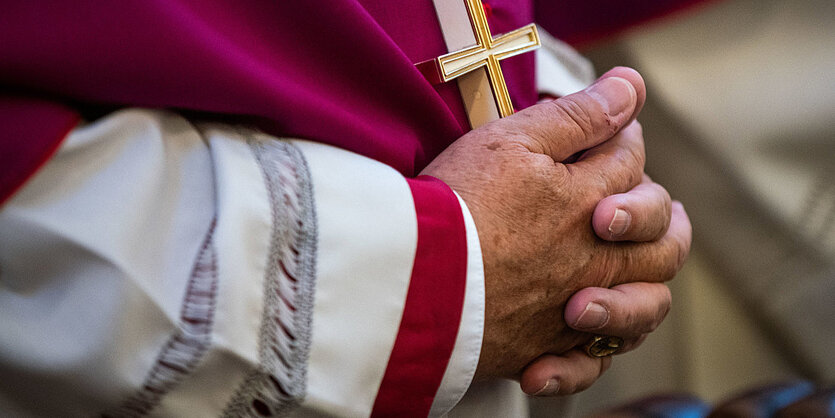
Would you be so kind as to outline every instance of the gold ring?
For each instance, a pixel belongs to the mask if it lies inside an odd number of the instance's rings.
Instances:
[[[610,356],[618,352],[622,348],[624,341],[622,338],[614,336],[595,335],[584,347],[585,351],[590,357],[599,358]]]

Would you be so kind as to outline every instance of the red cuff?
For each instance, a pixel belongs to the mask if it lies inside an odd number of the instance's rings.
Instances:
[[[465,296],[467,265],[467,252],[466,233],[462,209],[453,191],[440,180],[427,176],[422,176],[415,179],[408,179],[415,205],[418,224],[417,250],[405,307],[397,337],[372,412],[371,417],[398,416],[427,416],[441,382],[455,344]]]

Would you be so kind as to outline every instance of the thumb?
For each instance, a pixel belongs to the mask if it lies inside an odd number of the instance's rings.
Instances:
[[[581,91],[556,100],[535,105],[494,123],[502,125],[501,129],[510,133],[532,152],[548,155],[555,161],[561,162],[576,153],[593,147],[611,138],[634,118],[645,95],[645,87],[642,79],[634,70],[617,69],[606,74],[589,87]]]

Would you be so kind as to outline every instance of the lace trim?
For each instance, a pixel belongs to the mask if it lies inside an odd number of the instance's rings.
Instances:
[[[264,291],[265,297],[259,345],[259,366],[247,376],[225,408],[223,415],[227,417],[254,416],[277,416],[287,414],[304,398],[306,390],[306,364],[309,355],[315,274],[316,236],[316,222],[312,193],[312,187],[306,162],[298,149],[288,142],[272,140],[256,140],[250,135],[250,145],[262,169],[271,201],[273,218],[272,239]]]
[[[192,271],[188,284],[180,315],[180,324],[177,330],[170,338],[159,354],[155,364],[148,374],[141,388],[119,406],[101,415],[108,417],[137,417],[149,414],[160,402],[163,397],[193,371],[206,352],[211,342],[211,333],[215,310],[218,281],[216,253],[213,244],[213,234],[215,227],[215,221],[213,221],[207,234]]]

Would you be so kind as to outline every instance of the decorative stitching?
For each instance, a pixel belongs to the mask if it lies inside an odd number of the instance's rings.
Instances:
[[[101,415],[107,417],[137,417],[149,414],[170,391],[195,369],[211,343],[211,333],[215,311],[218,282],[217,261],[216,252],[213,245],[213,233],[217,222],[213,220],[201,248],[189,279],[180,315],[180,325],[161,350],[156,362],[148,374],[141,388],[119,406]]]
[[[259,344],[259,365],[247,375],[224,410],[223,417],[253,416],[278,416],[286,414],[301,402],[306,392],[306,367],[310,346],[316,255],[316,222],[311,182],[306,161],[296,146],[284,141],[254,139],[254,135],[248,135],[250,145],[262,170],[271,202],[273,220],[271,245],[264,287],[264,304]]]

